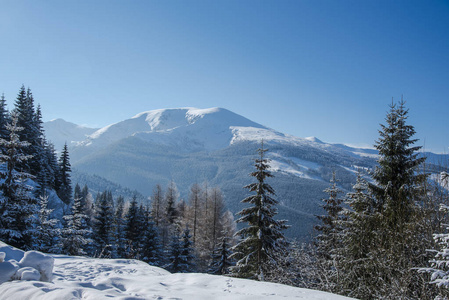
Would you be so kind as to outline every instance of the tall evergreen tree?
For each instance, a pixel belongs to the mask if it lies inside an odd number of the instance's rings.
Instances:
[[[234,265],[233,261],[230,259],[231,253],[230,245],[228,242],[228,238],[224,235],[217,247],[213,250],[211,262],[208,273],[216,275],[225,275],[229,273],[229,268]]]
[[[37,212],[37,200],[31,192],[31,187],[27,184],[27,180],[33,176],[26,172],[21,172],[17,170],[19,164],[27,161],[32,158],[30,155],[25,155],[23,149],[30,145],[28,142],[20,140],[19,133],[24,129],[18,125],[18,113],[13,111],[11,123],[7,124],[6,128],[9,133],[9,140],[0,139],[0,145],[4,152],[0,157],[1,162],[6,163],[6,168],[1,170],[1,174],[5,181],[1,184],[0,211],[0,239],[13,246],[26,250],[30,249],[33,244],[33,234],[35,230],[33,225],[35,216]]]
[[[192,236],[188,227],[186,227],[183,232],[182,236],[181,237],[181,250],[179,259],[180,261],[178,267],[179,265],[179,271],[177,272],[183,273],[187,273],[194,272],[195,270],[195,259],[194,252],[193,243],[191,240]]]
[[[6,101],[4,95],[3,93],[0,99],[0,138],[7,140],[8,140],[9,136],[9,132],[6,128],[6,125],[11,122],[10,121],[9,113],[6,105]]]
[[[330,197],[323,199],[324,204],[322,206],[326,213],[325,215],[317,216],[317,217],[321,222],[321,224],[314,227],[321,233],[316,237],[317,249],[319,254],[329,260],[334,259],[336,254],[335,250],[340,248],[341,244],[342,226],[342,219],[343,215],[341,213],[343,209],[342,205],[344,200],[338,195],[344,192],[338,188],[335,172],[334,171],[330,183],[330,187],[324,190]]]
[[[161,266],[163,257],[162,250],[159,239],[157,230],[151,216],[150,212],[149,207],[146,207],[142,213],[143,217],[141,236],[141,243],[142,247],[141,250],[141,254],[142,260],[150,264],[150,265]]]
[[[112,258],[115,252],[114,229],[114,211],[112,195],[110,192],[104,192],[99,195],[96,207],[96,210],[93,225],[93,239],[96,248],[96,252],[95,257],[101,257]]]
[[[57,227],[58,221],[57,219],[52,219],[50,215],[54,209],[48,209],[48,196],[39,196],[39,211],[37,217],[36,231],[35,238],[35,242],[34,249],[40,251],[47,253],[61,253],[61,250],[59,246],[60,242],[60,229]]]
[[[117,201],[114,220],[115,222],[115,231],[116,229],[115,237],[116,245],[117,257],[121,258],[125,258],[126,256],[126,246],[127,244],[125,236],[125,231],[124,208],[124,200],[123,196],[118,196]]]
[[[80,197],[75,197],[72,206],[72,213],[63,217],[66,223],[66,224],[62,231],[62,245],[63,253],[70,255],[84,255],[89,254],[86,252],[87,246],[93,241],[89,238],[91,235],[91,231],[87,224],[88,216],[84,213]]]
[[[61,185],[57,191],[59,197],[64,203],[69,204],[71,201],[72,190],[71,183],[71,167],[68,150],[67,143],[65,143],[64,147],[61,154],[59,161],[60,173],[60,177]]]
[[[241,202],[251,204],[251,206],[242,210],[237,214],[241,216],[237,221],[239,223],[248,223],[248,227],[244,227],[235,234],[243,238],[233,249],[234,253],[232,257],[237,259],[236,265],[230,270],[234,275],[239,277],[255,279],[265,281],[265,275],[270,272],[270,265],[276,264],[276,254],[285,250],[285,246],[286,242],[282,230],[287,228],[284,220],[278,221],[273,218],[277,213],[275,206],[279,202],[272,197],[275,193],[273,188],[265,182],[266,179],[273,176],[269,171],[269,161],[265,156],[266,149],[264,149],[262,141],[261,149],[258,148],[259,158],[255,160],[255,165],[256,171],[249,174],[256,179],[256,182],[245,186],[251,192],[257,193],[246,198]]]
[[[128,209],[128,211],[125,217],[125,237],[127,241],[127,248],[126,252],[128,258],[139,258],[140,246],[140,235],[141,223],[140,225],[141,220],[139,212],[139,208],[137,204],[137,197],[133,196],[132,200]]]
[[[361,237],[353,233],[345,235],[345,243],[352,248],[344,250],[357,261],[345,259],[340,267],[343,272],[357,263],[357,284],[359,288],[352,290],[351,296],[367,299],[377,298],[388,299],[425,299],[427,291],[425,287],[425,277],[417,272],[412,268],[425,265],[430,256],[426,250],[432,248],[431,223],[426,220],[432,213],[425,208],[424,185],[427,175],[418,171],[425,158],[419,158],[417,151],[421,148],[413,145],[417,140],[413,138],[415,131],[413,126],[407,124],[408,111],[405,107],[405,102],[401,101],[398,105],[392,104],[386,118],[386,125],[381,124],[380,137],[375,146],[379,153],[378,165],[372,176],[373,182],[368,185],[368,196],[356,191],[357,195],[356,202],[351,203],[354,208],[354,213],[349,214],[348,230],[356,230],[360,233],[368,233]],[[345,281],[344,286],[348,289],[342,293],[348,294],[352,284]],[[363,244],[359,245],[362,238]]]

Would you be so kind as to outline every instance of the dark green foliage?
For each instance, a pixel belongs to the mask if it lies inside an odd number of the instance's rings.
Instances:
[[[71,175],[70,177],[71,170],[71,166],[70,162],[68,149],[67,144],[65,144],[59,160],[59,164],[60,174],[59,172],[60,180],[60,185],[57,191],[59,197],[64,203],[69,204],[71,201],[72,190],[71,183]]]
[[[6,130],[6,125],[10,122],[10,118],[9,113],[7,109],[6,102],[4,95],[2,94],[0,98],[0,138],[7,140],[9,137],[9,133],[7,129]]]
[[[114,209],[112,195],[110,192],[105,192],[97,196],[95,215],[93,223],[93,235],[92,237],[96,248],[95,255],[97,257],[102,257],[109,258],[113,257],[115,252],[114,227]]]
[[[33,157],[29,155],[25,155],[23,149],[29,146],[28,142],[20,140],[19,133],[24,129],[18,126],[18,116],[17,112],[13,112],[11,122],[6,125],[9,135],[9,140],[0,139],[0,145],[2,149],[1,162],[6,164],[6,168],[2,168],[1,175],[4,181],[1,185],[0,210],[0,239],[11,245],[28,251],[33,246],[34,220],[37,211],[37,200],[31,192],[31,187],[27,185],[26,180],[33,177],[28,173],[18,171],[19,165],[24,163]]]
[[[64,216],[64,220],[67,222],[62,232],[62,243],[63,253],[70,255],[84,255],[89,254],[85,251],[92,242],[90,238],[91,234],[91,230],[88,225],[88,217],[85,213],[84,209],[82,205],[82,201],[81,197],[76,197],[73,202],[72,209],[72,213]]]
[[[157,229],[152,219],[150,211],[148,207],[142,209],[141,215],[143,215],[143,218],[141,234],[141,259],[151,265],[162,266],[163,257],[162,250],[158,235]]]
[[[344,200],[338,196],[344,192],[337,187],[337,181],[335,177],[335,173],[334,172],[328,188],[323,191],[328,194],[328,198],[323,199],[324,204],[322,206],[326,213],[326,215],[316,216],[322,223],[314,228],[320,232],[316,238],[317,250],[318,254],[328,260],[332,260],[336,258],[335,250],[341,246],[342,222],[343,217],[341,213],[343,209],[342,204]]]
[[[232,257],[237,259],[236,265],[231,270],[232,274],[239,277],[256,279],[261,281],[265,280],[265,275],[270,273],[270,265],[276,264],[277,254],[285,250],[285,239],[281,230],[286,229],[285,221],[278,221],[273,218],[277,213],[275,206],[279,202],[272,197],[275,193],[273,188],[265,182],[266,179],[273,176],[269,171],[269,160],[264,157],[266,151],[263,147],[263,142],[261,147],[258,151],[260,158],[255,160],[255,165],[256,171],[249,174],[256,179],[256,182],[245,186],[251,192],[257,193],[241,201],[252,205],[239,212],[240,218],[236,221],[239,223],[247,223],[248,225],[237,232],[235,236],[239,236],[243,239],[233,248],[234,253]]]
[[[173,273],[187,273],[195,271],[195,262],[194,264],[195,257],[193,254],[194,251],[190,233],[188,228],[186,227],[181,238],[180,238],[178,233],[176,233],[172,236],[172,240],[169,247],[168,257],[169,263],[164,267],[168,270]]]
[[[232,259],[230,259],[231,253],[230,245],[227,241],[228,239],[225,235],[221,240],[221,242],[217,245],[219,246],[213,250],[211,262],[208,273],[216,275],[224,275],[229,273],[229,268],[234,265]]]
[[[380,298],[389,299],[430,299],[432,293],[426,286],[424,277],[412,268],[425,265],[430,256],[426,249],[432,248],[432,221],[432,209],[427,208],[424,186],[427,174],[419,174],[419,167],[424,162],[424,158],[419,158],[417,151],[421,148],[412,145],[417,141],[411,137],[415,134],[414,127],[406,124],[408,112],[405,108],[405,104],[402,100],[398,105],[392,104],[386,118],[386,125],[381,125],[380,137],[375,146],[379,153],[378,165],[372,175],[374,182],[369,184],[367,192],[360,177],[354,189],[354,193],[349,194],[352,211],[347,212],[348,220],[346,224],[344,240],[345,247],[340,248],[344,259],[338,267],[341,275],[340,292],[357,298],[366,299]]]
[[[127,242],[125,236],[125,231],[124,208],[124,198],[120,196],[117,199],[117,201],[116,208],[114,217],[115,225],[115,233],[116,249],[116,253],[117,257],[122,258],[126,257],[126,248]]]
[[[140,242],[139,238],[140,238],[141,223],[141,218],[139,210],[137,203],[136,197],[133,197],[125,217],[125,236],[127,243],[126,256],[129,258],[138,258],[140,249]]]

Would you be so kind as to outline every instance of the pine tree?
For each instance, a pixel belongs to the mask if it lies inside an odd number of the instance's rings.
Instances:
[[[109,191],[99,194],[99,195],[96,207],[96,211],[93,224],[93,240],[95,244],[96,250],[96,257],[112,258],[115,252],[114,229],[114,211],[112,195]]]
[[[425,208],[424,185],[427,175],[419,173],[419,169],[425,159],[419,158],[417,151],[421,148],[412,145],[418,140],[412,138],[415,133],[414,126],[406,124],[408,110],[405,109],[405,104],[402,100],[398,105],[392,104],[386,118],[386,125],[381,124],[380,137],[375,146],[379,153],[378,165],[372,176],[374,182],[368,185],[368,196],[358,193],[356,202],[351,203],[354,208],[354,213],[349,214],[348,232],[345,236],[345,243],[349,247],[343,250],[355,260],[345,259],[339,267],[342,274],[352,266],[357,265],[352,277],[357,279],[357,289],[352,289],[351,279],[346,278],[343,286],[347,289],[343,293],[362,298],[405,299],[425,299],[426,295],[425,278],[412,268],[425,265],[428,259],[428,253],[425,249],[431,249],[433,242],[431,234],[431,222],[425,220],[433,214]],[[359,234],[367,233],[363,237],[349,230],[357,230]]]
[[[171,241],[168,248],[167,253],[167,257],[168,263],[163,267],[167,270],[173,273],[177,273],[181,270],[179,265],[181,262],[180,257],[182,249],[180,237],[178,231],[176,230],[171,237]]]
[[[40,251],[47,253],[61,253],[62,249],[58,246],[60,243],[60,230],[57,226],[59,221],[56,219],[51,219],[50,215],[54,210],[48,208],[48,196],[39,196],[39,205],[40,209],[37,218],[36,230],[35,239],[35,244],[34,249]]]
[[[6,102],[4,95],[3,93],[0,99],[0,138],[7,140],[9,137],[9,133],[7,129],[6,130],[6,125],[11,122],[10,121],[9,113],[7,109]]]
[[[159,239],[157,229],[151,217],[150,212],[148,207],[144,209],[143,214],[144,218],[142,224],[142,245],[141,254],[142,260],[152,265],[157,266],[161,266],[163,258],[162,250]]]
[[[88,216],[84,212],[82,205],[82,201],[80,197],[75,197],[72,207],[72,213],[63,217],[66,222],[66,225],[62,232],[62,244],[63,252],[68,255],[84,255],[88,254],[86,250],[88,246],[93,241],[89,238],[91,235],[91,231],[87,223]]]
[[[241,216],[237,221],[239,223],[248,223],[248,227],[243,228],[235,234],[243,238],[233,249],[234,253],[232,257],[237,259],[236,266],[231,269],[232,274],[239,277],[256,279],[261,281],[265,281],[265,275],[270,272],[270,266],[276,263],[276,253],[284,251],[286,242],[282,230],[287,228],[284,221],[278,221],[273,218],[277,213],[275,205],[279,202],[272,197],[276,193],[271,186],[265,182],[266,179],[273,176],[269,171],[269,160],[264,157],[266,151],[263,147],[263,141],[261,147],[258,151],[260,157],[255,160],[256,171],[250,174],[258,181],[244,187],[257,194],[245,198],[242,202],[251,204],[252,206],[244,209],[237,214]]]
[[[337,182],[335,172],[333,172],[330,187],[323,191],[329,195],[329,198],[322,199],[324,203],[322,207],[325,211],[327,215],[316,216],[321,222],[321,224],[314,227],[321,233],[316,237],[317,249],[318,253],[327,260],[335,259],[335,250],[340,248],[341,244],[342,224],[341,224],[343,215],[341,213],[343,209],[342,204],[344,200],[338,196],[344,192],[337,187]]]
[[[230,245],[226,236],[223,237],[218,245],[214,250],[212,254],[211,264],[208,270],[208,274],[221,275],[225,275],[229,273],[229,268],[234,265],[233,261],[230,259],[231,253]]]
[[[346,194],[346,203],[350,206],[342,211],[346,217],[342,224],[344,229],[344,233],[342,237],[342,244],[338,250],[341,260],[338,265],[339,273],[339,277],[338,286],[339,292],[349,296],[365,299],[369,298],[372,292],[365,284],[360,283],[374,281],[371,277],[374,275],[372,271],[375,267],[376,263],[370,253],[373,248],[377,246],[373,244],[375,238],[375,226],[379,217],[375,213],[374,199],[368,191],[368,184],[358,172],[356,182],[353,186],[353,192]]]
[[[141,225],[140,223],[141,219],[139,213],[139,209],[137,205],[137,197],[133,196],[132,200],[128,209],[128,211],[125,217],[125,237],[127,241],[127,245],[126,254],[128,258],[139,258],[140,246],[140,233]]]
[[[67,143],[65,143],[64,147],[59,160],[60,174],[61,185],[57,191],[59,197],[65,204],[70,204],[71,200],[72,191],[71,182],[71,167],[68,150]]]
[[[117,201],[114,220],[115,222],[115,231],[116,229],[115,236],[117,256],[117,257],[121,258],[125,258],[126,256],[126,244],[125,231],[124,208],[124,199],[121,195],[117,199]]]
[[[2,177],[6,180],[1,184],[0,211],[0,239],[13,246],[26,250],[30,249],[33,244],[33,234],[35,230],[33,226],[35,215],[37,212],[37,200],[31,192],[32,188],[25,183],[33,176],[28,173],[17,171],[18,165],[32,158],[31,156],[23,154],[23,149],[30,145],[27,141],[20,141],[19,134],[24,128],[18,126],[18,113],[13,110],[11,123],[7,124],[6,128],[9,132],[9,140],[0,139],[0,145],[4,154],[0,155],[1,162],[6,163],[6,169],[2,169]]]
[[[181,237],[181,250],[179,258],[179,265],[178,263],[179,271],[177,272],[183,273],[187,273],[194,272],[195,270],[195,259],[194,252],[193,243],[191,240],[192,236],[188,227],[187,226],[184,230],[183,234]]]

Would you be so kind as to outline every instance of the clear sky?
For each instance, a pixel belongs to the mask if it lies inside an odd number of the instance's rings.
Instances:
[[[398,100],[403,96],[410,111],[409,124],[414,125],[421,145],[435,152],[449,153],[449,1],[333,0],[271,0],[156,1],[144,0],[123,1],[71,0],[64,1],[38,0],[0,0],[0,88],[11,107],[21,85],[31,88],[37,102],[42,105],[44,120],[60,118],[79,124],[100,127],[131,117],[140,112],[159,108],[192,107],[223,107],[276,130],[301,137],[315,136],[326,142],[342,143],[372,147],[392,99]]]

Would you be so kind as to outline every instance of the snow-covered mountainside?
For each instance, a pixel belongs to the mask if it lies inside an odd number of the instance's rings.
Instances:
[[[72,144],[70,151],[72,165],[79,173],[95,174],[108,180],[138,191],[145,195],[151,195],[154,186],[158,183],[166,186],[172,180],[176,183],[182,199],[187,199],[190,186],[195,183],[208,182],[208,186],[217,186],[221,188],[232,212],[237,212],[244,206],[239,202],[249,194],[242,187],[253,180],[247,175],[253,171],[253,163],[262,139],[269,150],[268,154],[275,177],[269,180],[276,192],[279,203],[280,218],[288,219],[291,228],[287,234],[302,239],[309,239],[317,214],[321,214],[321,198],[325,196],[322,191],[328,187],[332,172],[335,170],[343,188],[349,189],[354,181],[356,168],[371,168],[376,163],[371,150],[353,148],[325,143],[316,138],[301,138],[284,134],[257,123],[223,108],[198,109],[194,108],[180,108],[178,109],[163,109],[144,112],[124,121],[107,126],[92,133],[85,139]],[[52,132],[47,132],[47,139],[53,140]],[[71,141],[76,141],[78,137],[73,137]],[[77,178],[73,177],[73,182],[77,182]]]
[[[99,129],[95,128],[90,128],[74,124],[66,121],[62,119],[56,119],[51,121],[43,123],[44,130],[47,137],[51,137],[50,141],[51,140],[57,150],[61,150],[66,142],[68,145],[75,144],[86,139],[87,136]]]
[[[44,300],[77,299],[125,299],[130,300],[167,299],[203,300],[218,299],[282,299],[341,300],[349,298],[323,292],[298,288],[277,284],[205,274],[172,274],[164,270],[140,261],[127,259],[98,259],[57,255],[42,255],[34,251],[25,253],[18,249],[10,247],[0,241],[0,257],[4,257],[0,262],[0,270],[8,270],[17,267],[15,273],[8,278],[13,281],[0,282],[0,300],[27,300],[40,299]],[[39,273],[46,274],[44,279]],[[34,258],[27,260],[23,257]],[[4,271],[0,276],[5,275]]]

